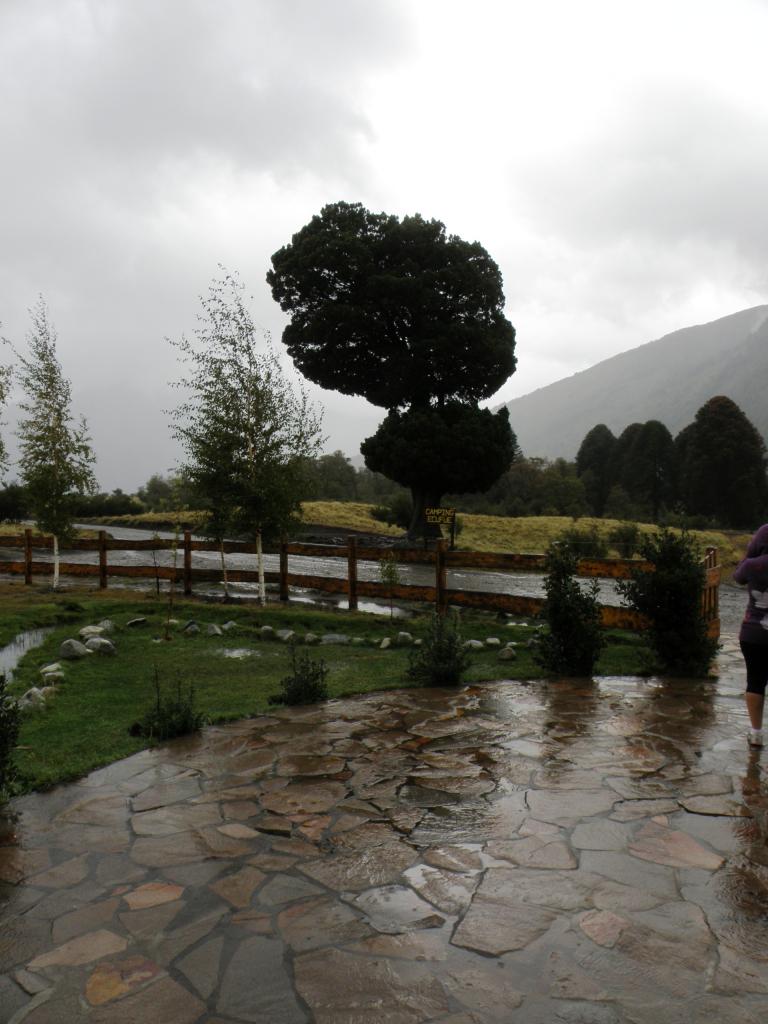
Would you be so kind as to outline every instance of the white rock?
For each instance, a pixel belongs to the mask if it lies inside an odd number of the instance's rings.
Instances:
[[[79,630],[79,636],[84,641],[92,637],[96,637],[100,636],[104,633],[104,629],[100,626],[94,625],[88,625]]]
[[[378,649],[384,650],[389,649],[392,645],[392,641],[390,637],[385,637],[381,642]]]
[[[85,645],[87,650],[103,656],[111,656],[116,654],[116,649],[114,644],[109,640],[103,637],[96,636],[88,639]]]
[[[345,634],[338,634],[330,633],[328,634],[324,634],[321,638],[321,644],[346,645],[350,644],[350,637]]]
[[[89,652],[84,644],[77,640],[71,639],[67,639],[62,643],[59,651],[59,655],[62,659],[69,660],[76,660],[87,656]]]
[[[469,650],[475,650],[484,649],[484,645],[482,641],[470,639],[463,642],[463,648]]]
[[[517,654],[514,648],[509,647],[505,647],[499,652],[498,656],[498,660],[503,662],[508,661],[512,661],[517,659]]]
[[[221,626],[222,632],[229,632],[237,628],[238,623],[232,620],[229,620]]]
[[[485,647],[501,647],[501,640],[497,637],[488,637],[485,641]]]
[[[110,634],[115,631],[115,626],[113,622],[109,619],[105,619],[96,624],[101,628],[105,634]]]
[[[261,627],[258,631],[260,636],[262,640],[270,640],[275,638],[275,630],[270,626],[266,625]]]
[[[296,643],[300,639],[294,631],[289,629],[276,630],[276,635],[277,639],[284,643]]]
[[[206,631],[207,635],[212,636],[219,636],[223,635],[223,629],[218,625],[213,623],[208,625]]]
[[[413,642],[413,635],[406,631],[397,632],[394,642],[395,646],[410,646]]]
[[[320,637],[316,634],[312,632],[305,633],[304,642],[307,645],[317,645],[320,641]]]
[[[56,662],[45,666],[40,669],[40,674],[43,676],[53,673],[58,673],[62,672],[63,668],[60,662]]]

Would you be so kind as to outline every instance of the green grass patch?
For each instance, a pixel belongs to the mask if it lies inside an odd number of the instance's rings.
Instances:
[[[17,696],[40,682],[39,669],[58,659],[59,645],[82,627],[108,617],[117,625],[112,638],[119,652],[113,657],[94,656],[64,664],[67,678],[46,710],[24,713],[16,759],[26,789],[42,788],[81,776],[94,769],[148,747],[147,738],[129,735],[131,725],[142,718],[155,700],[155,670],[163,687],[194,686],[196,707],[210,723],[258,715],[269,710],[269,700],[290,668],[290,649],[285,643],[260,639],[259,627],[290,628],[299,634],[335,632],[365,639],[366,646],[321,645],[310,649],[313,657],[322,657],[328,667],[328,686],[331,699],[407,686],[407,648],[378,649],[380,641],[402,629],[423,637],[430,615],[392,622],[387,618],[364,614],[295,608],[243,606],[195,601],[176,601],[172,616],[180,621],[164,641],[167,603],[154,597],[31,594],[19,587],[0,587],[0,604],[3,608],[1,643],[25,629],[43,625],[54,627],[42,646],[28,653],[15,671],[11,692]],[[483,640],[490,635],[519,642],[517,661],[499,662],[497,649],[473,651],[465,682],[542,678],[526,642],[535,634],[532,624],[508,626],[487,612],[462,613],[461,628],[463,638]],[[647,651],[638,636],[617,631],[609,633],[609,642],[597,669],[602,674],[639,674],[648,664]],[[238,627],[221,637],[207,635],[204,628],[210,623],[222,624],[233,619]],[[198,635],[184,636],[181,630],[188,619],[195,619],[203,629]],[[254,653],[242,659],[224,656],[226,649],[245,648]],[[145,626],[128,628],[126,622],[138,616],[147,616]]]

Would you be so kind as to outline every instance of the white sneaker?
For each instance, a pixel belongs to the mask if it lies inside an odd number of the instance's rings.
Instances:
[[[755,729],[750,727],[748,733],[748,742],[751,747],[763,747],[763,733],[762,729]]]

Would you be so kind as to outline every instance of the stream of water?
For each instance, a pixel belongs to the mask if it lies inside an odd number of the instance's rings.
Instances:
[[[543,596],[543,576],[531,573],[506,573],[461,568],[447,571],[448,589],[539,597]],[[317,557],[290,555],[289,572],[346,579],[347,563],[345,557]],[[720,607],[721,627],[723,635],[735,635],[747,601],[743,592],[729,583],[720,587]],[[322,607],[345,609],[348,605],[344,597],[292,587],[290,600]],[[399,570],[402,583],[429,586],[434,583],[434,570],[429,566],[401,564]],[[151,563],[153,553],[144,551],[109,551],[109,561],[115,565],[143,565]],[[623,604],[612,579],[600,579],[598,583],[598,598],[602,604],[615,606]],[[193,552],[193,569],[219,569],[219,552]],[[110,526],[108,532],[117,540],[146,540],[151,534],[145,530]],[[380,581],[378,562],[361,560],[358,564],[358,578],[362,581]],[[230,569],[256,569],[255,555],[228,554],[226,563]],[[62,560],[79,563],[98,564],[97,552],[62,551]],[[255,583],[230,584],[230,593],[234,598],[253,599],[258,591]],[[360,611],[390,615],[389,605],[383,601],[360,599]],[[222,597],[222,584],[210,583],[195,583],[195,593],[211,597]],[[110,588],[145,589],[154,582],[110,579]],[[174,551],[165,550],[154,553],[158,567],[174,565]],[[266,554],[265,570],[275,572],[279,570],[279,555]],[[51,560],[50,550],[35,550],[35,559]],[[156,535],[163,539],[173,539],[174,533],[158,530]],[[395,608],[395,614],[402,618],[411,614],[407,608]],[[179,548],[175,560],[177,565],[181,564],[182,554]],[[83,524],[82,529],[93,529],[93,524]]]

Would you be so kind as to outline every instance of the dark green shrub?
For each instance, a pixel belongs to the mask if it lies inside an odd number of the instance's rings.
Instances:
[[[421,646],[413,647],[409,652],[409,663],[405,677],[423,686],[439,686],[458,685],[470,661],[468,652],[463,648],[457,615],[439,615],[433,612]]]
[[[9,798],[14,792],[17,779],[17,774],[13,761],[14,752],[18,738],[21,714],[16,701],[7,692],[6,676],[0,672],[0,804]]]
[[[644,615],[648,620],[647,638],[660,671],[676,676],[705,676],[719,645],[717,640],[707,636],[707,625],[702,612],[702,595],[706,576],[697,542],[684,530],[678,535],[667,528],[643,538],[640,547],[641,556],[653,566],[653,570],[635,569],[631,579],[617,582],[617,589],[633,609]]]
[[[555,542],[548,549],[545,565],[546,577],[544,583],[546,599],[542,614],[548,624],[548,631],[543,634],[533,654],[535,660],[547,670],[560,675],[590,676],[595,665],[606,642],[601,622],[601,610],[597,599],[598,585],[596,579],[584,586],[580,585],[576,577],[578,557],[569,545]]]
[[[194,688],[191,683],[186,692],[182,692],[182,685],[180,680],[176,683],[175,693],[172,691],[166,695],[162,694],[157,669],[155,669],[155,704],[142,718],[131,726],[130,731],[131,735],[142,736],[159,741],[165,740],[199,731],[204,723],[204,716],[195,709],[195,697]]]
[[[314,703],[328,699],[328,689],[326,681],[328,670],[324,660],[313,660],[306,651],[297,656],[295,645],[291,645],[291,673],[280,681],[281,693],[270,695],[269,704],[299,705]]]
[[[640,543],[640,531],[638,526],[633,523],[621,523],[609,532],[608,538],[612,547],[616,550],[620,557],[628,559],[632,558],[637,551]]]
[[[384,522],[391,526],[397,526],[405,530],[409,527],[413,513],[412,499],[405,493],[394,495],[389,505],[374,506],[371,510],[371,516],[379,521]]]
[[[581,529],[575,526],[566,529],[557,537],[557,542],[568,547],[575,555],[577,559],[586,558],[606,558],[608,553],[608,546],[606,541],[600,534],[595,525]]]

